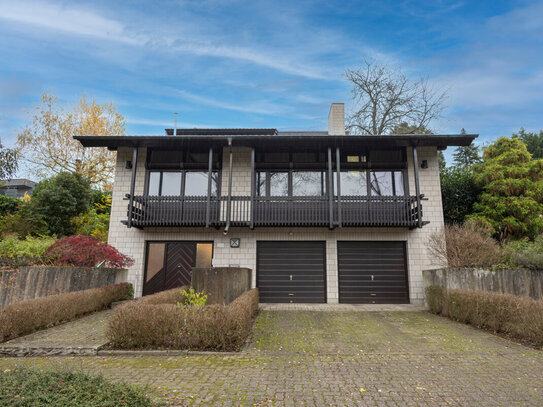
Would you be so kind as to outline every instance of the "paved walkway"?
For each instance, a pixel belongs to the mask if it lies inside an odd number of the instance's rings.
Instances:
[[[258,305],[260,310],[271,311],[359,311],[366,312],[389,311],[412,311],[414,312],[427,310],[427,307],[421,305],[405,304],[314,304],[282,303],[262,303]]]
[[[257,319],[254,337],[246,350],[238,354],[218,354],[171,356],[110,356],[0,358],[0,371],[22,365],[44,368],[70,367],[103,374],[107,377],[148,385],[151,392],[180,405],[296,405],[323,406],[327,405],[408,406],[543,406],[543,353],[425,312],[368,312],[262,311]]]
[[[100,348],[107,344],[107,340],[105,334],[107,323],[107,319],[112,310],[106,310],[89,316],[28,335],[14,339],[4,343],[0,343],[0,355],[23,356],[30,356],[37,355],[41,356],[64,355],[95,355]]]

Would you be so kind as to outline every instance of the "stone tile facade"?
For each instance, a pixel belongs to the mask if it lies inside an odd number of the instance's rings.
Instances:
[[[227,266],[232,265],[251,268],[253,272],[253,287],[256,281],[256,241],[266,240],[301,241],[326,241],[327,293],[327,302],[338,303],[337,241],[346,240],[390,240],[407,242],[407,255],[410,298],[412,303],[419,304],[424,301],[424,286],[422,270],[446,266],[435,262],[428,250],[428,242],[430,234],[443,229],[443,216],[440,187],[437,147],[418,147],[420,190],[428,200],[422,202],[424,220],[431,222],[421,229],[393,228],[337,228],[333,231],[326,228],[304,228],[294,227],[249,229],[232,227],[227,235],[214,228],[184,228],[168,227],[139,229],[127,227],[120,222],[127,219],[127,200],[123,200],[130,190],[131,170],[125,169],[125,160],[132,160],[132,149],[121,147],[118,151],[109,235],[109,243],[125,254],[134,258],[135,262],[128,272],[128,281],[134,284],[136,296],[141,296],[144,271],[145,242],[149,240],[158,241],[213,241],[214,245],[213,265],[218,266]],[[233,172],[232,195],[250,195],[250,148],[233,147]],[[144,189],[146,148],[140,148],[138,152],[138,161],[135,194],[142,195]],[[226,196],[228,188],[228,147],[223,150],[222,194]],[[412,149],[408,149],[409,195],[415,195]],[[231,237],[241,238],[240,248],[230,248],[229,242]],[[422,160],[427,160],[428,168],[424,169],[420,168]]]

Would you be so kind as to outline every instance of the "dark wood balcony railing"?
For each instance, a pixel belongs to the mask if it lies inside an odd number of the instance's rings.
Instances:
[[[422,213],[415,196],[381,196],[377,197],[359,196],[341,196],[339,204],[336,196],[332,200],[332,211],[330,211],[330,201],[328,196],[269,197],[255,197],[251,203],[251,197],[241,196],[232,196],[231,202],[230,225],[237,226],[279,226],[345,226],[407,227],[416,228]],[[132,200],[132,209],[128,208],[128,214],[131,218],[131,224],[136,227],[155,226],[205,226],[209,218],[209,226],[221,227],[228,221],[227,197],[210,197],[209,202],[207,196],[134,196]],[[330,221],[330,212],[334,218]]]

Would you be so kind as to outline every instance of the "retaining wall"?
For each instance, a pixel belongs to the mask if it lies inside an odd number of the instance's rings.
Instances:
[[[425,287],[433,285],[442,287],[448,289],[455,289],[474,290],[494,292],[530,298],[538,300],[543,300],[543,270],[513,269],[451,268],[428,270],[423,270],[423,275]]]
[[[126,281],[127,273],[125,269],[48,266],[28,266],[15,269],[8,269],[0,270],[0,307],[4,307],[12,303],[66,292],[78,291],[105,286]]]

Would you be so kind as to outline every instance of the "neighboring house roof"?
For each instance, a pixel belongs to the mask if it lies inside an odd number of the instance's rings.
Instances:
[[[31,188],[33,189],[37,184],[37,183],[27,179],[9,179],[11,180],[6,180],[0,181],[0,188],[13,188],[22,187]]]
[[[402,135],[381,135],[377,136],[359,135],[329,135],[327,131],[278,131],[274,129],[177,129],[176,136],[173,135],[173,129],[166,129],[171,134],[151,136],[147,135],[107,136],[74,136],[86,147],[107,147],[111,150],[116,150],[120,147],[159,147],[182,146],[186,144],[199,142],[203,145],[218,146],[225,146],[231,137],[234,144],[248,146],[258,146],[264,143],[268,145],[275,144],[283,146],[293,145],[317,145],[336,146],[377,145],[385,147],[404,146],[435,146],[442,150],[449,146],[467,146],[479,135],[475,134],[421,135],[412,134]]]

